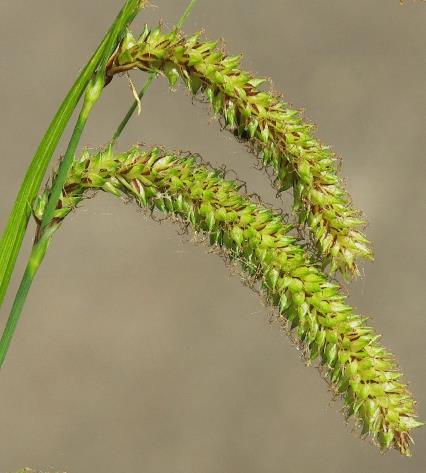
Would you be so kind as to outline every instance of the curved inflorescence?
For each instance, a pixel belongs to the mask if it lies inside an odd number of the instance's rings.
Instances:
[[[59,226],[64,218],[82,201],[88,191],[103,190],[119,197],[124,195],[132,198],[141,206],[166,213],[193,227],[194,231],[205,234],[211,245],[224,251],[230,259],[240,263],[243,270],[260,289],[294,339],[301,345],[307,360],[319,360],[323,373],[335,392],[344,398],[345,413],[362,424],[362,435],[368,435],[384,450],[392,447],[409,456],[410,430],[421,425],[416,419],[413,399],[406,386],[400,382],[401,375],[393,358],[379,342],[379,337],[367,323],[367,318],[354,313],[338,285],[330,282],[291,233],[292,226],[286,223],[281,216],[259,203],[255,203],[239,191],[242,186],[231,180],[224,180],[221,173],[198,161],[197,157],[164,152],[159,147],[145,151],[137,148],[122,154],[115,154],[110,150],[91,156],[87,153],[80,159],[75,161],[68,176],[52,225]],[[41,220],[50,190],[46,190],[34,203],[34,214],[37,221]]]
[[[292,187],[294,195],[294,208],[300,223],[308,226],[314,243],[324,265],[332,273],[338,270],[347,278],[358,273],[356,262],[359,258],[373,259],[370,245],[360,229],[366,225],[359,212],[351,207],[351,201],[338,176],[336,159],[332,152],[312,135],[312,125],[304,123],[299,112],[288,106],[277,93],[261,91],[260,85],[266,80],[256,78],[251,74],[240,69],[240,56],[226,56],[224,52],[217,48],[217,42],[201,42],[199,33],[187,39],[177,30],[165,34],[159,28],[152,30],[145,29],[138,41],[129,33],[116,54],[111,60],[108,72],[109,79],[115,74],[137,68],[146,71],[164,73],[173,87],[181,77],[193,95],[202,94],[208,98],[216,116],[222,117],[225,127],[239,139],[249,144],[251,150],[261,158],[264,165],[273,167],[276,175],[275,186],[281,191]]]

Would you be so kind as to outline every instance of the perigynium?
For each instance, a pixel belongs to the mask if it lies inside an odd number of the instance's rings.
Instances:
[[[276,310],[277,317],[301,348],[306,359],[310,361],[319,360],[323,373],[335,394],[343,397],[346,417],[353,416],[362,426],[362,436],[368,436],[384,450],[392,447],[409,456],[410,430],[422,424],[416,420],[413,397],[400,380],[401,375],[392,356],[380,343],[380,338],[368,324],[367,318],[356,314],[338,285],[330,281],[292,234],[292,225],[285,223],[282,216],[240,192],[241,185],[232,180],[223,180],[222,173],[201,162],[198,157],[166,152],[159,148],[145,150],[134,148],[124,154],[115,154],[111,148],[92,156],[88,152],[72,164],[51,227],[54,232],[63,220],[84,198],[88,191],[103,190],[118,197],[127,196],[153,212],[158,210],[192,226],[193,230],[208,237],[209,244],[224,251],[229,258],[240,263],[243,271]],[[50,193],[49,187],[34,204],[34,216],[40,224]]]
[[[370,437],[383,451],[392,447],[409,456],[410,430],[422,424],[416,420],[415,403],[401,377],[393,356],[380,344],[380,338],[368,324],[368,319],[355,313],[347,303],[343,290],[329,275],[338,271],[347,279],[359,273],[357,262],[360,258],[373,259],[370,244],[362,233],[365,223],[359,211],[354,209],[338,175],[337,160],[333,153],[313,136],[313,126],[304,122],[300,113],[283,101],[281,96],[264,88],[264,81],[240,69],[240,56],[228,56],[213,42],[202,42],[199,33],[186,39],[180,30],[198,0],[191,0],[174,29],[168,33],[146,27],[138,39],[125,29],[147,2],[143,0],[125,0],[123,7],[89,62],[80,74],[49,126],[30,165],[0,243],[0,306],[5,294],[32,209],[38,225],[35,241],[0,341],[0,369],[3,364],[31,285],[45,255],[52,237],[66,216],[92,191],[100,190],[133,199],[152,213],[159,211],[191,228],[199,235],[203,235],[215,250],[240,266],[245,278],[274,309],[277,317],[309,363],[317,360],[334,394],[343,397],[345,414],[362,425],[361,435]],[[121,154],[114,153],[116,142],[153,80],[160,74],[166,75],[172,88],[180,77],[194,96],[205,97],[222,124],[257,155],[264,167],[272,167],[275,173],[274,185],[280,192],[291,188],[294,196],[294,209],[299,225],[309,229],[307,237],[312,241],[315,251],[297,238],[293,226],[285,221],[281,214],[240,192],[242,183],[224,179],[223,173],[208,166],[192,155],[166,152],[160,148],[145,150],[137,148]],[[148,80],[117,129],[105,150],[94,155],[86,153],[78,160],[74,158],[81,135],[94,105],[108,83],[116,74],[138,68],[150,73]],[[84,95],[83,105],[65,154],[49,188],[34,201],[50,159],[79,100]]]
[[[294,196],[294,209],[301,224],[306,224],[309,228],[324,268],[328,265],[331,273],[338,270],[347,278],[358,273],[356,262],[360,258],[372,259],[371,246],[361,231],[365,223],[360,213],[352,207],[350,198],[338,176],[336,158],[327,146],[320,143],[312,134],[313,126],[303,122],[300,112],[291,108],[278,94],[260,89],[266,79],[259,79],[240,69],[240,56],[228,56],[217,46],[218,42],[201,42],[199,34],[187,38],[177,29],[167,33],[158,28],[150,30],[146,27],[138,40],[129,32],[111,62],[108,72],[110,79],[116,74],[136,68],[147,71],[165,74],[173,87],[181,77],[193,95],[202,94],[207,97],[212,106],[215,115],[221,117],[225,127],[239,139],[249,144],[252,151],[259,155],[265,166],[272,166],[276,174],[275,186],[281,191],[292,188]]]

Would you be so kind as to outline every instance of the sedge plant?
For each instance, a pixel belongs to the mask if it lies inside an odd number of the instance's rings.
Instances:
[[[130,198],[151,213],[161,212],[190,228],[227,260],[238,265],[246,280],[274,310],[278,320],[309,363],[316,363],[335,395],[343,398],[345,416],[354,418],[361,427],[361,435],[369,438],[383,450],[394,448],[404,455],[410,455],[411,430],[421,425],[416,417],[414,401],[391,354],[382,346],[379,336],[368,323],[368,318],[357,314],[348,304],[343,289],[333,277],[337,272],[347,279],[358,275],[358,260],[372,258],[371,246],[363,232],[365,222],[359,210],[355,209],[339,175],[334,154],[314,136],[312,126],[277,93],[265,88],[265,80],[242,70],[239,56],[229,56],[213,42],[202,40],[200,33],[187,37],[180,31],[197,0],[192,0],[172,31],[146,27],[137,37],[128,30],[130,23],[145,5],[145,1],[127,0],[117,18],[60,107],[30,165],[0,244],[0,305],[7,288],[29,218],[32,213],[38,225],[32,251],[0,342],[0,367],[4,361],[31,285],[52,238],[68,214],[77,208],[90,191],[103,191],[118,197]],[[283,219],[282,213],[252,199],[244,192],[240,181],[225,179],[223,172],[210,167],[195,155],[166,151],[161,148],[134,148],[122,153],[116,150],[117,141],[156,76],[165,76],[172,87],[181,79],[193,96],[203,97],[211,104],[212,112],[237,139],[246,144],[264,166],[274,170],[273,186],[280,192],[293,190],[293,223]],[[77,158],[77,150],[82,133],[96,103],[114,76],[134,69],[148,72],[148,79],[108,143],[98,153],[85,152]],[[66,153],[47,188],[37,196],[42,179],[63,131],[81,96],[83,101]],[[300,227],[305,238],[300,239]]]

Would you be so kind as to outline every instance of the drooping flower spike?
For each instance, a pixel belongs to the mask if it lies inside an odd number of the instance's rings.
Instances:
[[[180,77],[194,95],[202,94],[208,98],[216,115],[222,118],[225,126],[239,139],[249,144],[252,151],[260,157],[265,166],[272,166],[275,171],[277,188],[282,191],[292,187],[294,195],[294,209],[298,216],[299,222],[308,226],[313,240],[324,264],[332,273],[338,270],[347,278],[358,273],[357,262],[358,258],[372,259],[371,246],[361,230],[366,225],[358,211],[351,207],[351,201],[337,174],[336,158],[328,147],[321,144],[312,134],[312,125],[304,123],[299,112],[291,108],[276,93],[261,91],[261,84],[266,80],[256,78],[248,72],[240,70],[240,56],[226,56],[217,46],[217,42],[201,42],[199,34],[186,39],[180,31],[165,33],[158,28],[151,31],[147,27],[137,41],[129,32],[111,63],[108,74],[111,79],[117,73],[137,68],[146,71],[164,73],[173,87]]]
[[[362,425],[362,435],[368,435],[384,450],[392,447],[409,456],[410,430],[421,425],[416,419],[413,399],[406,386],[400,382],[401,375],[392,356],[379,342],[379,337],[367,323],[367,318],[356,314],[345,302],[346,298],[337,284],[331,283],[291,234],[292,226],[285,223],[282,217],[261,204],[255,203],[239,191],[241,184],[223,179],[222,173],[211,168],[192,156],[167,153],[157,148],[146,151],[136,148],[122,154],[115,154],[110,150],[91,157],[88,153],[74,163],[68,176],[52,225],[59,226],[64,218],[82,201],[88,191],[103,190],[119,197],[124,195],[133,199],[140,205],[153,211],[157,209],[192,226],[195,231],[206,235],[211,245],[224,251],[231,260],[238,261],[246,273],[276,311],[278,319],[287,327],[288,332],[301,346],[307,359],[319,361],[325,376],[336,393],[343,397],[346,415],[355,417]],[[51,189],[47,189],[36,201],[34,207],[35,218],[40,222]]]

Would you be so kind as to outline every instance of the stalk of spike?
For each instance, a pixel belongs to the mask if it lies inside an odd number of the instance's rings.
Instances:
[[[289,332],[303,348],[305,356],[310,360],[318,360],[329,383],[344,399],[345,410],[347,417],[354,416],[362,425],[362,435],[368,435],[385,450],[392,446],[405,455],[409,455],[410,430],[420,425],[415,416],[413,399],[406,386],[400,380],[401,375],[392,356],[379,342],[379,337],[367,323],[367,318],[356,314],[346,302],[340,287],[328,280],[291,233],[292,226],[285,223],[281,216],[239,192],[240,185],[231,180],[224,180],[220,172],[200,163],[192,156],[167,153],[157,148],[145,151],[135,148],[123,154],[115,154],[110,150],[90,157],[88,153],[73,163],[52,223],[57,228],[66,216],[78,206],[88,191],[102,190],[117,196],[132,197],[140,206],[171,215],[192,226],[195,232],[204,233],[212,246],[222,249],[230,259],[240,262],[243,270],[260,289],[271,305],[276,308],[278,318],[287,325]],[[34,217],[40,222],[50,193],[48,188],[35,202]]]
[[[280,191],[293,187],[294,197],[294,208],[300,223],[308,226],[317,250],[331,273],[339,270],[346,279],[359,273],[356,262],[359,258],[372,259],[372,252],[368,241],[360,229],[366,225],[359,212],[351,207],[351,200],[337,174],[336,158],[327,146],[322,145],[312,134],[312,125],[304,123],[299,112],[289,107],[276,93],[261,91],[261,84],[266,80],[256,78],[251,74],[240,69],[240,56],[226,56],[223,51],[217,48],[217,42],[201,42],[199,33],[187,39],[177,30],[165,34],[158,28],[151,31],[147,27],[137,41],[129,32],[109,70],[109,78],[121,72],[136,68],[146,71],[165,74],[173,87],[180,77],[194,95],[200,94],[208,98],[215,115],[221,117],[225,126],[239,139],[249,144],[250,149],[261,158],[264,166],[272,166],[276,174],[275,184]]]

